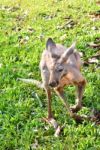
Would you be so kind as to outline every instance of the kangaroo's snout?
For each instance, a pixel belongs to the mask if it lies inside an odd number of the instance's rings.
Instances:
[[[53,82],[49,82],[49,86],[52,87],[56,87],[58,85],[58,81],[51,81]]]

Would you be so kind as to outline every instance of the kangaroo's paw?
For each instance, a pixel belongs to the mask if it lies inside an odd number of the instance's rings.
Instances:
[[[82,106],[83,105],[73,105],[75,106],[71,106],[70,108],[73,113],[77,112],[76,113],[80,110],[81,110]]]
[[[62,128],[63,127],[60,127],[54,118],[43,118],[43,122],[44,121],[50,125],[52,125],[55,130],[55,132],[54,136],[57,137],[58,137]]]

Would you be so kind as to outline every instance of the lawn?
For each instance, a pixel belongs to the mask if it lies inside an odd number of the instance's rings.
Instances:
[[[59,98],[53,93],[52,100],[52,108],[56,119],[60,125],[64,125],[64,128],[59,137],[54,137],[54,129],[47,124],[46,124],[40,119],[47,116],[47,101],[46,96],[44,91],[30,84],[23,83],[16,78],[33,78],[39,80],[41,80],[40,72],[39,67],[39,63],[42,51],[45,47],[46,40],[51,37],[57,42],[65,45],[66,46],[70,46],[74,40],[78,40],[76,46],[78,51],[82,52],[83,56],[82,58],[84,62],[88,62],[83,64],[82,72],[85,77],[87,81],[87,85],[85,91],[83,99],[83,108],[78,114],[90,114],[92,109],[100,110],[100,69],[98,56],[92,61],[93,56],[100,54],[100,46],[98,47],[91,46],[90,43],[94,42],[98,44],[98,40],[100,43],[100,2],[97,3],[95,0],[25,0],[0,0],[0,150],[35,150],[33,149],[42,150],[100,150],[100,126],[93,123],[95,122],[85,121],[81,124],[77,124],[72,118],[70,118]],[[65,88],[66,94],[68,101],[71,105],[75,103],[75,93],[74,95],[75,88],[71,86]]]

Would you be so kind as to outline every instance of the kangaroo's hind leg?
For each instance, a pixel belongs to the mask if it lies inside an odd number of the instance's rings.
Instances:
[[[78,112],[82,107],[82,100],[84,89],[85,89],[86,81],[82,74],[81,74],[80,70],[74,67],[70,69],[69,72],[70,72],[69,77],[67,74],[67,76],[76,87],[76,91],[77,95],[76,100],[76,104],[75,105],[70,107],[70,108],[72,112]]]
[[[76,92],[77,95],[76,100],[76,104],[75,105],[71,107],[72,112],[78,112],[82,107],[82,100],[83,94],[85,87],[86,83],[85,78],[83,81],[79,82],[76,86],[76,90],[77,94]]]
[[[65,107],[68,112],[68,113],[70,116],[71,117],[77,122],[82,122],[83,120],[83,118],[75,113],[72,112],[66,99],[64,95],[64,92],[62,88],[56,88],[55,90],[58,95],[61,99],[61,100],[63,103]]]

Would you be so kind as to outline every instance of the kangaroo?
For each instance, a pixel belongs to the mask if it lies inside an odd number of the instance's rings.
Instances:
[[[62,45],[58,44],[55,44],[55,43],[50,37],[47,41],[46,46],[46,50],[42,53],[42,57],[40,62],[40,66],[41,74],[43,85],[45,89],[47,95],[48,101],[48,118],[52,118],[51,103],[51,89],[49,88],[53,88],[55,91],[60,97],[65,106],[68,111],[71,116],[72,114],[73,113],[79,111],[82,107],[82,100],[83,92],[85,87],[86,81],[84,77],[82,75],[80,71],[82,63],[80,57],[79,53],[75,51],[75,43],[72,44],[71,47],[67,48]],[[73,107],[70,108],[68,103],[67,102],[64,95],[64,91],[63,90],[65,85],[75,85],[77,90],[77,94],[76,103]]]
[[[63,45],[57,44],[52,40],[54,39],[49,38],[46,43],[46,49],[43,51],[40,63],[40,67],[42,80],[42,85],[39,81],[24,79],[20,79],[27,82],[32,82],[45,89],[48,101],[48,116],[47,120],[50,122],[52,120],[53,116],[51,106],[51,90],[54,89],[54,90],[58,95],[61,99],[70,116],[75,119],[77,119],[76,111],[77,113],[82,107],[82,98],[86,83],[86,81],[80,71],[82,64],[81,59],[79,54],[75,49],[75,45],[76,45],[75,41],[69,48],[64,47]],[[76,99],[76,103],[74,106],[70,107],[64,95],[64,87],[69,85],[73,85],[76,87],[77,95]],[[54,124],[56,123],[51,123]],[[53,125],[56,126],[58,125]]]

